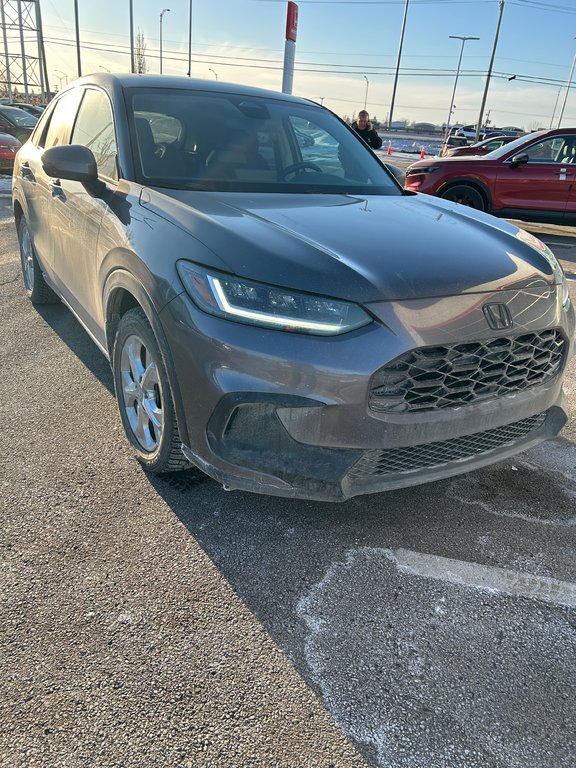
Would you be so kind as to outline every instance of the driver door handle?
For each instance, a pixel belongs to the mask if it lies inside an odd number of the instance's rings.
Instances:
[[[35,177],[32,171],[28,162],[23,162],[20,167],[20,174],[21,178],[26,179],[31,181],[35,181]]]
[[[52,197],[56,197],[65,198],[64,190],[62,188],[60,179],[52,179],[49,184],[50,189],[51,191]]]

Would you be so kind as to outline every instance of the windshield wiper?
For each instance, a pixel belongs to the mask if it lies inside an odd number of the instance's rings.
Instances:
[[[337,190],[327,189],[324,187],[318,187],[314,188],[308,188],[302,192],[305,194],[315,194],[338,195],[349,195],[351,191],[347,190]]]

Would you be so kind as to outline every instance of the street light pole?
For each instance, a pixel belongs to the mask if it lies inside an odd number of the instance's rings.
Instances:
[[[445,136],[447,137],[449,133],[452,113],[454,105],[454,100],[460,72],[461,63],[463,55],[464,46],[467,40],[479,40],[479,37],[467,36],[450,35],[449,39],[457,39],[461,40],[461,46],[454,85],[446,126]]]
[[[364,110],[366,110],[367,104],[368,89],[369,85],[369,81],[366,75],[363,75],[363,76],[366,81],[365,100],[364,106]]]
[[[160,75],[163,71],[162,64],[162,55],[163,57],[162,48],[162,31],[163,17],[166,12],[170,12],[170,8],[166,8],[161,11],[159,19],[160,21]]]
[[[59,90],[62,90],[62,82],[63,80],[67,80],[67,75],[63,72],[60,70],[54,70],[53,73],[59,81]]]
[[[576,53],[575,55],[572,64],[567,84],[566,91],[563,103],[558,122],[558,128],[560,128],[569,92],[576,63]]]
[[[562,91],[562,87],[561,86],[558,90],[553,110],[552,116],[550,122],[549,129],[552,129],[553,124],[559,99]]]
[[[211,68],[209,68],[209,72],[210,70],[214,75],[216,80],[218,80],[218,76],[215,70]]]

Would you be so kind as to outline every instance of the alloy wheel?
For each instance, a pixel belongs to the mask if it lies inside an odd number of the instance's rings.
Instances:
[[[160,380],[156,363],[140,336],[132,334],[127,338],[122,348],[120,367],[124,408],[132,431],[141,448],[150,453],[154,452],[160,444],[164,425],[163,400]]]

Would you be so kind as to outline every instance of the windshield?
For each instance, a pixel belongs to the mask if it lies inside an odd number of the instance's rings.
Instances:
[[[21,109],[12,107],[4,107],[2,110],[2,114],[13,124],[18,126],[34,128],[37,122],[37,117],[36,117]]]
[[[540,137],[545,131],[536,131],[536,132],[520,137],[496,149],[484,156],[487,159],[497,159],[511,152],[514,153],[517,147],[522,147],[526,144]]]
[[[175,89],[155,89],[128,90],[133,156],[139,182],[153,186],[218,191],[399,195],[402,191],[369,148],[343,123],[323,107],[267,97]]]

